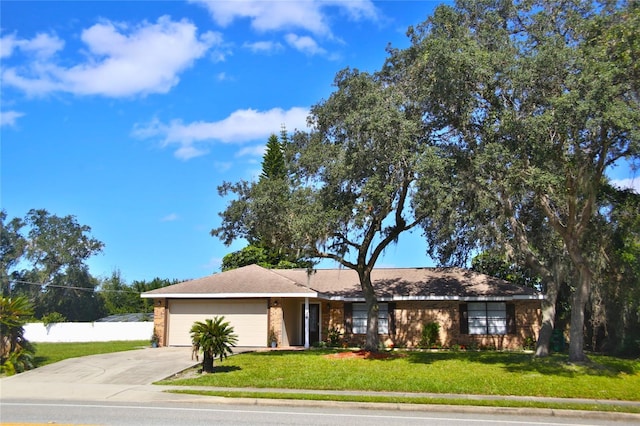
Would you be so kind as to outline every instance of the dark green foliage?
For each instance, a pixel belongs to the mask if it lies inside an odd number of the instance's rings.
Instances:
[[[52,313],[42,316],[42,321],[45,326],[52,324],[66,322],[67,320],[65,316],[57,312],[52,312]]]
[[[174,280],[155,278],[150,281],[145,281],[135,280],[131,284],[127,284],[121,276],[119,271],[114,271],[110,277],[103,281],[100,287],[100,295],[103,301],[107,314],[111,315],[115,314],[132,313],[149,313],[153,312],[153,300],[139,297],[141,293],[164,287],[178,283],[181,280]]]
[[[440,343],[439,338],[440,324],[436,322],[430,322],[423,325],[420,343],[420,347],[429,349],[438,346]]]
[[[265,268],[273,269],[274,268],[280,269],[307,268],[312,266],[311,262],[293,258],[284,252],[279,252],[254,245],[250,245],[240,250],[223,256],[221,269],[223,272],[229,270],[253,264],[256,264]]]
[[[7,225],[3,224],[2,249],[2,268],[3,292],[26,297],[33,303],[35,317],[39,318],[53,312],[58,312],[71,321],[89,321],[97,319],[104,314],[101,301],[95,292],[98,282],[89,272],[86,263],[87,259],[101,251],[104,244],[90,236],[91,228],[85,225],[80,225],[74,216],[59,217],[41,209],[32,209],[27,214],[24,220],[14,219]],[[2,212],[3,223],[6,214]]]
[[[342,335],[341,330],[335,327],[332,327],[327,330],[327,346],[332,347],[340,347],[342,344]]]
[[[104,244],[88,235],[92,229],[88,226],[79,224],[74,216],[59,217],[49,214],[45,209],[33,210],[28,211],[25,221],[26,225],[29,229],[27,236],[29,243],[26,252],[26,257],[33,265],[34,277],[40,278],[40,282],[47,282],[57,275],[65,273],[67,269],[74,269],[79,270],[83,269],[84,263],[88,258],[102,251]]]
[[[20,218],[14,218],[7,223],[6,221],[7,217],[6,211],[0,209],[0,296],[8,296],[10,293],[11,280],[18,278],[18,273],[13,269],[20,261],[24,254],[26,248],[27,242],[23,235],[20,232],[25,223]]]
[[[263,157],[262,168],[262,172],[260,176],[260,180],[269,179],[285,179],[287,172],[281,143],[276,135],[272,134],[267,142],[266,151]]]
[[[543,1],[519,2],[485,0],[477,2],[458,1],[454,6],[441,5],[428,20],[409,31],[412,46],[404,51],[393,50],[386,71],[408,86],[415,87],[416,99],[425,119],[425,126],[438,140],[452,162],[450,199],[441,205],[425,228],[432,253],[442,259],[460,263],[476,247],[501,246],[500,253],[508,253],[541,276],[553,294],[559,294],[560,282],[567,277],[571,279],[571,332],[569,356],[572,361],[584,361],[585,308],[598,275],[601,249],[592,243],[594,229],[592,223],[600,213],[596,207],[596,198],[606,169],[622,158],[638,159],[640,147],[640,99],[637,95],[637,73],[629,58],[637,58],[639,53],[633,23],[637,23],[637,4],[632,2],[600,7],[588,2]],[[552,314],[556,306],[543,306],[545,313]],[[617,42],[614,34],[631,36]]]
[[[206,319],[202,322],[198,321],[194,323],[190,331],[193,346],[195,351],[203,351],[203,372],[209,373],[213,373],[213,362],[217,356],[221,361],[229,355],[233,353],[231,348],[237,344],[237,337],[234,333],[234,329],[229,323],[224,321],[224,316],[217,316],[212,319]]]
[[[292,242],[292,238],[286,226],[288,219],[286,207],[291,195],[283,149],[289,142],[286,130],[283,125],[280,142],[274,133],[269,138],[262,165],[262,173],[258,182],[250,183],[243,181],[233,184],[226,182],[218,188],[219,194],[224,197],[230,193],[237,195],[237,199],[231,201],[225,211],[219,214],[223,219],[220,227],[211,231],[212,235],[221,238],[228,246],[235,239],[241,237],[248,241],[249,245],[241,250],[228,254],[223,259],[221,271],[233,269],[252,264],[256,264],[268,268],[310,268],[313,264]]]
[[[607,185],[599,195],[598,205],[602,216],[593,223],[593,235],[598,240],[592,242],[606,253],[606,262],[601,263],[597,272],[588,313],[590,325],[587,335],[591,349],[630,356],[640,356],[640,196],[628,190],[620,190]]]
[[[478,272],[500,278],[515,284],[535,288],[539,290],[541,289],[540,277],[533,275],[526,269],[515,263],[508,262],[505,256],[501,256],[490,252],[484,252],[472,258],[471,265],[471,269]]]

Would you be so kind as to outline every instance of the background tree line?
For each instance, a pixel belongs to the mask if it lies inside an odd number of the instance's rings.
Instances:
[[[218,192],[235,197],[221,214],[222,224],[211,232],[228,244],[239,237],[311,262],[325,257],[357,272],[368,309],[366,350],[378,349],[377,318],[378,306],[370,275],[380,254],[404,232],[420,228],[429,244],[428,254],[442,265],[467,265],[472,255],[481,251],[496,260],[487,266],[506,265],[507,276],[537,283],[546,296],[542,306],[542,327],[535,354],[545,357],[554,328],[568,335],[570,361],[585,361],[585,349],[640,354],[640,203],[638,194],[611,186],[605,173],[622,161],[636,166],[640,157],[640,36],[640,4],[635,2],[459,0],[453,5],[440,5],[427,20],[407,30],[411,45],[405,49],[388,48],[388,57],[378,72],[368,73],[348,68],[337,73],[334,93],[311,108],[308,123],[312,130],[280,139],[286,169],[274,179],[222,184]]]
[[[9,220],[6,211],[0,211],[0,289],[2,297],[14,299],[22,298],[29,302],[33,317],[37,319],[50,319],[73,321],[92,321],[111,314],[154,312],[151,300],[140,298],[140,293],[173,284],[180,281],[156,278],[150,281],[134,281],[128,284],[124,280],[119,271],[114,271],[110,277],[94,277],[85,262],[92,256],[101,252],[105,244],[91,236],[91,227],[79,224],[74,216],[59,217],[42,209],[32,209],[22,218],[13,218]]]

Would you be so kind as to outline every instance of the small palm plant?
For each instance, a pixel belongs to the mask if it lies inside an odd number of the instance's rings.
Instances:
[[[0,297],[0,371],[10,375],[33,368],[34,364],[34,355],[35,351],[33,347],[24,337],[24,325],[29,317],[33,315],[33,308],[30,302],[26,298],[22,297],[11,298],[5,297]]]
[[[192,326],[190,332],[194,351],[203,351],[202,371],[206,373],[212,373],[214,360],[217,356],[221,360],[233,353],[231,347],[235,346],[237,342],[237,335],[234,334],[234,329],[229,323],[224,321],[224,316],[217,316],[212,319],[205,319],[204,322],[196,321]]]

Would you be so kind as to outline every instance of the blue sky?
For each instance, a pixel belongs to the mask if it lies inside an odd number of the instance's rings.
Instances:
[[[127,281],[157,277],[187,279],[218,272],[222,256],[246,245],[240,240],[228,248],[208,233],[221,222],[218,215],[229,201],[219,197],[216,188],[223,182],[257,177],[267,138],[284,124],[289,130],[304,129],[308,108],[330,95],[335,73],[348,66],[368,71],[378,70],[386,58],[385,46],[407,47],[406,27],[422,22],[440,2],[422,1],[250,1],[122,1],[3,1],[1,5],[1,187],[0,200],[9,217],[22,216],[31,208],[43,208],[56,215],[75,215],[79,223],[92,226],[92,235],[106,244],[103,252],[89,261],[92,274],[105,277],[118,268]],[[398,245],[388,249],[378,265],[388,267],[432,266],[425,254],[426,247],[418,232],[401,237]],[[614,179],[631,179],[635,175],[624,165],[611,172]]]

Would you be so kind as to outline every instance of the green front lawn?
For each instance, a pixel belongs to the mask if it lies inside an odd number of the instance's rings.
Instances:
[[[357,390],[492,395],[508,395],[621,400],[640,400],[640,361],[592,355],[592,363],[585,365],[569,365],[564,355],[555,355],[545,359],[536,359],[525,353],[477,352],[396,352],[388,359],[337,358],[328,356],[337,352],[329,350],[293,351],[261,352],[235,355],[222,362],[216,361],[216,373],[192,378],[178,378],[158,383],[168,385],[309,389]]]
[[[72,358],[90,355],[124,351],[144,348],[149,346],[149,340],[142,340],[140,341],[122,341],[100,342],[59,343],[33,343],[36,349],[35,360],[35,366],[38,367],[57,362],[68,358]]]

